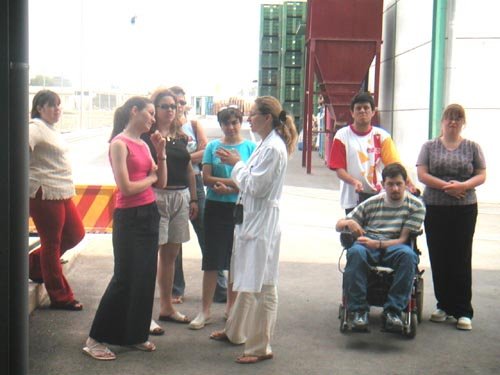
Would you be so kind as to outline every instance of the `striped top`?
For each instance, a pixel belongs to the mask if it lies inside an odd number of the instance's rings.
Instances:
[[[387,197],[385,191],[366,200],[349,213],[347,218],[355,220],[366,232],[366,236],[373,239],[382,240],[398,239],[403,228],[406,228],[412,232],[419,230],[423,222],[425,215],[425,207],[421,200],[406,192],[402,201],[398,202],[391,202]]]

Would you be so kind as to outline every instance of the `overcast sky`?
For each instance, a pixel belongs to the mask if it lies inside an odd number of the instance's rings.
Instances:
[[[227,95],[235,94],[242,88],[252,86],[252,80],[258,79],[260,12],[260,4],[277,2],[260,0],[38,0],[30,0],[30,76],[41,74],[63,76],[70,79],[76,87],[83,81],[84,87],[106,88],[112,85],[127,89],[148,91],[157,86],[177,84],[186,87],[190,94]],[[130,20],[135,16],[136,21],[133,25]]]

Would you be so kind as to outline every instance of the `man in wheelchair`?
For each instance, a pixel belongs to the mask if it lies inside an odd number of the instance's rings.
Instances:
[[[383,266],[393,268],[393,281],[389,289],[386,301],[383,305],[385,325],[385,330],[397,332],[401,332],[403,325],[401,314],[408,304],[412,288],[413,280],[418,262],[418,256],[408,244],[410,233],[418,231],[422,224],[425,214],[425,208],[422,202],[406,190],[408,178],[407,173],[403,166],[397,162],[386,166],[382,172],[382,183],[385,190],[379,194],[368,199],[360,204],[343,219],[339,220],[336,225],[336,231],[349,230],[354,236],[355,241],[347,250],[347,262],[343,276],[343,290],[349,314],[353,316],[351,325],[353,330],[364,331],[368,330],[368,321],[369,305],[367,301],[367,289],[368,277],[373,266]]]

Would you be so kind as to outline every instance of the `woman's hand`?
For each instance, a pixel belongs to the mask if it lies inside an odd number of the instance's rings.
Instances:
[[[233,188],[224,184],[223,182],[217,181],[212,187],[213,191],[217,193],[218,194],[224,195],[227,194],[231,194],[235,192]]]
[[[189,218],[190,220],[194,220],[197,217],[199,209],[198,206],[198,201],[196,200],[191,200],[189,204]]]
[[[151,142],[152,142],[155,149],[158,160],[164,160],[166,157],[166,151],[165,147],[166,143],[166,139],[160,134],[158,130],[157,130],[150,136]]]
[[[219,147],[216,151],[216,155],[220,158],[222,163],[234,166],[237,162],[241,160],[239,153],[235,150],[229,150],[222,147]]]
[[[156,183],[158,179],[157,172],[158,167],[153,163],[153,166],[149,173],[148,177],[151,178],[151,184],[152,184]]]
[[[462,182],[452,180],[443,186],[442,190],[447,194],[457,199],[461,199],[465,197],[467,189],[466,184]]]

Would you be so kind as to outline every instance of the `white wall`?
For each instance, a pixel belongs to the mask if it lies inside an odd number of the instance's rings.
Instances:
[[[415,180],[415,162],[422,143],[428,139],[433,5],[433,0],[385,0],[384,5],[384,21],[379,108],[382,126],[391,132],[404,163]],[[499,80],[496,73],[500,54],[500,23],[497,18],[500,11],[500,0],[449,0],[448,14],[452,16],[452,5],[455,4],[454,20],[450,19],[449,24],[453,26],[449,35],[447,54],[452,57],[449,62],[446,89],[445,105],[454,102],[459,103],[465,107],[467,116],[467,126],[462,135],[479,143],[485,153],[488,169],[487,183],[478,189],[479,200],[500,202],[500,194],[494,194],[494,190],[500,185],[500,168],[494,168],[494,148],[498,144],[496,140],[500,134],[500,101],[497,94]]]

